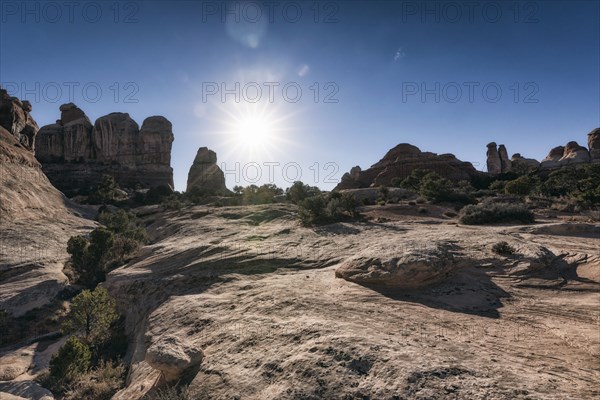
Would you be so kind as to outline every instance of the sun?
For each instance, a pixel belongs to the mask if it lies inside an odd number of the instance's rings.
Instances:
[[[250,115],[236,121],[234,132],[237,140],[242,145],[250,147],[261,147],[267,145],[271,138],[273,131],[272,122],[263,116],[255,115]]]

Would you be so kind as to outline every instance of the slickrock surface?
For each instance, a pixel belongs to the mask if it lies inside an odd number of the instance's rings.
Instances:
[[[50,184],[30,150],[17,142],[14,134],[0,126],[0,204],[0,308],[6,310],[15,316],[22,315],[33,308],[40,307],[49,302],[66,284],[67,279],[62,270],[64,261],[67,259],[66,244],[70,236],[92,229],[94,223],[81,217],[86,210],[72,203],[60,192]]]
[[[410,204],[364,207],[365,221],[339,223],[311,229],[299,226],[293,205],[281,205],[214,208],[199,206],[176,212],[157,212],[159,207],[142,209],[152,240],[135,261],[110,273],[105,285],[116,298],[127,316],[127,329],[132,338],[129,354],[132,366],[127,386],[114,399],[138,399],[169,381],[180,379],[191,383],[199,398],[224,399],[410,398],[425,399],[595,399],[600,393],[598,309],[600,273],[599,225],[543,220],[530,226],[461,226],[432,205],[428,215],[418,215]],[[395,257],[424,260],[422,270],[449,256],[455,264],[439,282],[411,290],[404,287],[415,275],[392,274],[387,282],[382,274],[377,282],[350,282],[335,275],[357,259],[379,259],[381,266]],[[498,241],[506,241],[517,250],[513,256],[499,256],[490,249]]]

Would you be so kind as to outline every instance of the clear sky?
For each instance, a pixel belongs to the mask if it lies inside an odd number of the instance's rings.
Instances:
[[[430,152],[452,153],[484,170],[486,145],[490,141],[506,144],[509,153],[542,159],[552,147],[574,140],[586,145],[587,133],[600,125],[600,6],[598,1],[487,1],[483,2],[411,1],[369,1],[230,2],[210,1],[43,2],[1,1],[0,8],[0,83],[14,95],[33,102],[33,116],[41,126],[59,119],[59,105],[73,100],[92,120],[113,111],[128,112],[139,124],[150,115],[163,115],[172,122],[175,136],[172,154],[176,190],[184,190],[188,171],[198,147],[207,146],[216,151],[229,186],[271,182],[286,188],[296,178],[329,190],[355,164],[367,169],[397,143],[408,142]]]

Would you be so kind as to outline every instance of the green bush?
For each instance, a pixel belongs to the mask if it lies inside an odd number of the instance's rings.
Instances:
[[[516,179],[506,182],[504,186],[504,192],[507,194],[519,195],[523,196],[528,195],[534,192],[540,184],[540,180],[537,176],[533,176],[523,175]]]
[[[71,305],[71,309],[63,326],[63,330],[68,333],[74,333],[82,336],[87,344],[95,346],[99,345],[109,339],[111,334],[111,325],[119,318],[116,308],[115,300],[111,297],[105,288],[99,287],[92,291],[88,290],[84,290],[74,298]]]
[[[318,196],[321,192],[318,187],[312,187],[300,181],[296,181],[293,185],[286,190],[286,196],[288,200],[295,204],[298,204],[305,199],[309,197]]]
[[[103,281],[107,272],[124,262],[126,258],[135,252],[139,246],[147,241],[147,231],[142,227],[138,226],[134,214],[119,210],[115,212],[110,212],[105,210],[99,214],[99,221],[107,227],[99,227],[90,232],[89,238],[78,236],[71,237],[67,244],[67,251],[71,256],[70,262],[73,272],[73,280],[87,287],[93,288],[99,282]]]
[[[59,350],[59,351],[52,356],[49,364],[50,378],[57,383],[70,382],[77,378],[79,375],[88,371],[91,365],[92,353],[88,346],[75,336],[71,336],[65,343]]]
[[[357,208],[358,204],[354,196],[333,191],[327,198],[321,195],[310,197],[300,202],[298,209],[298,215],[301,221],[304,226],[319,225],[331,223],[350,218],[358,218],[360,214]]]
[[[433,171],[424,169],[415,169],[403,180],[402,180],[398,186],[415,191],[419,191],[423,178],[427,175],[434,172]]]
[[[465,204],[472,204],[474,201],[470,194],[473,189],[468,182],[461,182],[455,183],[447,179],[442,177],[435,172],[431,172],[422,178],[419,188],[419,194],[426,199],[437,203],[442,202],[451,202]]]
[[[119,187],[116,181],[112,176],[108,175],[104,175],[100,184],[92,190],[88,197],[87,201],[92,204],[110,204],[114,202],[116,198]]]
[[[498,203],[486,201],[476,205],[469,205],[461,209],[459,216],[459,222],[463,224],[472,225],[506,222],[513,222],[530,223],[534,222],[534,214],[523,205],[519,204]]]

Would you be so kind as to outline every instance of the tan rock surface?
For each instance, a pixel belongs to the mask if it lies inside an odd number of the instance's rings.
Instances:
[[[597,225],[579,229],[547,221],[531,226],[461,226],[432,209],[429,216],[405,215],[410,205],[364,207],[365,222],[339,223],[312,229],[300,227],[291,205],[218,208],[195,207],[179,212],[146,214],[152,241],[135,262],[111,272],[105,285],[127,313],[127,328],[133,339],[130,355],[132,366],[127,388],[118,394],[115,399],[138,399],[160,383],[161,372],[147,364],[148,351],[163,338],[174,337],[194,345],[205,354],[190,386],[201,396],[219,399],[363,398],[399,398],[594,399],[598,393],[595,384],[600,378],[597,362],[600,351],[597,320],[600,282]],[[384,259],[405,244],[407,254],[435,243],[450,243],[459,265],[446,280],[419,290],[364,286],[334,277],[337,268],[370,249]],[[514,246],[517,254],[506,257],[492,253],[492,245],[503,240]]]

